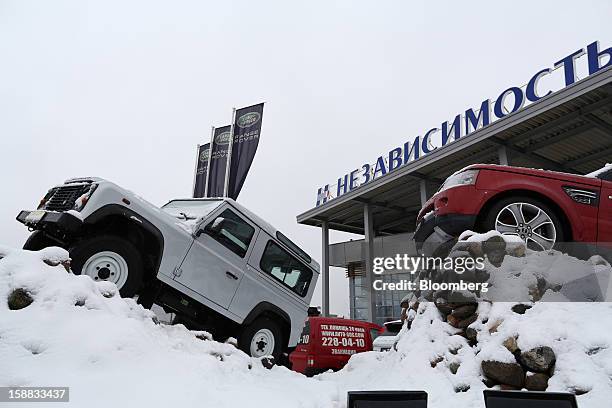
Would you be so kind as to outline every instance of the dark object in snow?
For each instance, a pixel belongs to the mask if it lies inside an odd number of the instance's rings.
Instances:
[[[531,371],[535,372],[546,373],[550,371],[556,360],[555,352],[548,346],[541,346],[543,347],[538,347],[525,352],[521,353],[520,360],[523,365]]]
[[[465,331],[466,337],[469,340],[473,342],[476,342],[477,340],[477,336],[478,332],[473,328],[469,327],[467,327]]]
[[[526,375],[525,384],[525,388],[530,391],[544,391],[547,389],[548,385],[549,376],[545,374],[541,373],[530,373]]]
[[[512,307],[512,311],[515,313],[523,315],[521,314],[523,314],[528,310],[532,308],[532,306],[525,304],[517,304]]]
[[[469,385],[465,384],[460,384],[456,386],[455,387],[454,389],[456,393],[462,392],[466,392],[469,391],[470,387]]]
[[[497,267],[501,266],[501,265],[506,254],[506,243],[504,239],[500,236],[493,236],[482,243],[482,249],[490,263]]]
[[[33,301],[33,299],[28,291],[22,288],[18,288],[13,291],[8,297],[8,306],[10,310],[19,310],[24,308],[30,305]]]
[[[477,304],[472,304],[468,305],[465,305],[458,307],[453,310],[451,314],[456,318],[460,319],[464,319],[472,315],[476,312],[477,306]]]
[[[452,362],[449,366],[449,369],[452,374],[456,374],[460,366],[460,363],[456,362]]]
[[[275,365],[275,361],[274,357],[270,356],[266,357],[261,358],[261,362],[263,366],[267,369],[273,369],[271,368]]]
[[[482,370],[486,377],[500,384],[505,384],[521,388],[523,387],[525,374],[522,367],[518,364],[514,363],[506,363],[495,361],[483,361],[481,365]]]

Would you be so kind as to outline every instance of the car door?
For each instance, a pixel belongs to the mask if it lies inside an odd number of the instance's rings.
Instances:
[[[602,183],[599,205],[598,218],[598,244],[603,247],[610,249],[612,249],[612,181],[603,180]]]
[[[180,273],[175,279],[182,284],[227,310],[242,280],[249,252],[255,239],[258,228],[229,205],[224,205],[213,214],[201,223],[193,243],[179,269]]]

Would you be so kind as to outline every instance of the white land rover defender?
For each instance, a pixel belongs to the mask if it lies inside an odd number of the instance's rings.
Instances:
[[[74,274],[85,274],[97,281],[114,281],[123,297],[139,296],[137,301],[149,309],[154,303],[177,315],[180,322],[194,328],[208,330],[218,337],[237,337],[241,349],[255,357],[271,355],[279,358],[297,344],[319,273],[319,266],[312,258],[276,229],[231,199],[191,199],[173,200],[159,208],[111,182],[97,178],[70,179],[62,185],[51,188],[34,211],[21,211],[16,219],[34,231],[25,244],[24,249],[37,250],[50,246],[59,246],[68,250],[72,259],[71,266]]]

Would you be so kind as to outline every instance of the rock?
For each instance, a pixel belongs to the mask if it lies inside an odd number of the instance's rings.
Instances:
[[[489,333],[492,333],[490,334],[497,332],[497,331],[499,327],[503,322],[502,320],[498,320],[494,322],[489,329]]]
[[[439,356],[435,358],[436,359],[430,361],[430,364],[432,368],[434,368],[436,367],[438,363],[442,362],[444,359],[444,357],[440,356]]]
[[[462,320],[459,322],[457,327],[460,328],[464,329],[466,328],[477,320],[478,316],[477,314],[473,314],[473,315],[467,318]]]
[[[472,315],[476,312],[477,306],[476,304],[470,304],[472,305],[467,305],[461,306],[455,309],[451,312],[451,315],[455,317],[460,319],[464,319]]]
[[[439,311],[445,316],[451,313],[453,309],[452,305],[448,303],[442,299],[436,299],[435,304]]]
[[[274,368],[275,362],[275,361],[274,357],[270,356],[265,357],[261,358],[261,362],[263,366],[267,369],[272,369],[273,366]]]
[[[545,374],[541,373],[527,373],[525,380],[525,388],[531,391],[544,391],[547,389],[548,385],[549,376]]]
[[[477,340],[477,336],[478,332],[473,328],[469,327],[467,327],[465,331],[466,338],[471,341],[476,342]]]
[[[496,382],[490,379],[485,377],[486,378],[482,378],[481,382],[482,380],[483,383],[487,388],[491,388],[498,384],[496,384]]]
[[[482,247],[483,251],[490,263],[497,267],[501,265],[506,254],[506,243],[504,239],[500,236],[494,236],[482,242]]]
[[[591,389],[586,388],[578,386],[573,386],[575,387],[569,387],[568,391],[578,396],[588,393]]]
[[[518,391],[522,389],[522,387],[519,387],[506,384],[500,384],[500,390],[507,391]]]
[[[460,363],[456,362],[451,362],[449,366],[449,369],[452,374],[456,374],[460,366]]]
[[[28,306],[33,302],[33,298],[27,290],[22,288],[18,288],[9,294],[8,299],[8,306],[10,310],[19,310],[24,308]]]
[[[506,253],[509,255],[516,257],[524,257],[526,252],[526,247],[525,243],[521,242],[519,243],[510,243],[512,244],[507,243],[506,249]]]
[[[518,363],[506,363],[495,361],[483,361],[481,365],[482,370],[486,377],[500,384],[505,384],[517,387],[522,388],[525,376],[523,369]]]
[[[538,347],[525,352],[521,353],[520,357],[520,361],[525,367],[534,372],[547,373],[553,366],[556,360],[555,352],[549,346],[544,346],[542,347]]]
[[[512,353],[514,354],[518,349],[518,347],[517,342],[515,337],[509,337],[503,342],[503,346],[507,349]]]
[[[470,387],[468,384],[458,384],[460,385],[456,385],[454,389],[456,393],[462,392],[466,392],[469,391]]]
[[[515,313],[523,315],[526,311],[532,308],[532,306],[531,305],[523,304],[517,304],[513,306],[512,306],[511,310]]]
[[[446,319],[449,324],[454,327],[457,328],[459,327],[460,320],[452,315],[453,314],[449,314]]]

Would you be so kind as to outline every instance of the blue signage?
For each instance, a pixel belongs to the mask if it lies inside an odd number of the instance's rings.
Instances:
[[[349,192],[430,153],[472,133],[477,130],[486,126],[493,122],[519,110],[527,104],[535,102],[553,93],[550,89],[545,92],[538,87],[539,81],[556,69],[562,69],[564,80],[564,88],[577,81],[575,60],[586,54],[588,63],[588,76],[612,65],[612,46],[600,52],[598,40],[590,44],[584,49],[580,49],[563,58],[555,63],[552,68],[545,68],[540,70],[533,75],[525,87],[511,87],[501,92],[494,102],[489,99],[484,100],[477,109],[469,108],[462,114],[457,114],[452,121],[445,121],[438,127],[431,128],[424,133],[381,156],[373,164],[365,163],[359,168],[339,177],[337,183],[332,187],[328,184],[318,189],[316,205],[318,206]],[[434,145],[434,136],[440,141],[439,146]]]

